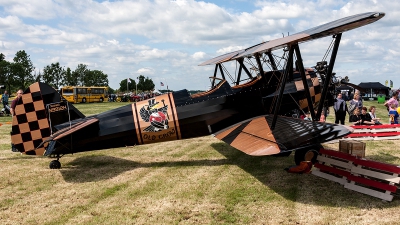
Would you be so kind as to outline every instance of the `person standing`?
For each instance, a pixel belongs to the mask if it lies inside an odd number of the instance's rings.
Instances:
[[[339,124],[340,121],[340,124],[344,125],[344,121],[346,116],[347,109],[347,105],[345,101],[342,98],[342,93],[338,93],[334,104],[335,118],[335,123],[338,124]]]
[[[398,119],[399,115],[396,109],[398,109],[395,106],[395,104],[391,104],[389,108],[390,108],[389,111],[389,123],[392,124],[398,124]]]
[[[1,98],[2,102],[4,108],[6,108],[6,105],[8,105],[9,97],[9,96],[6,90],[5,89],[4,93]]]
[[[390,108],[392,105],[393,104],[395,108],[392,109],[396,110],[398,108],[398,104],[399,105],[397,100],[398,96],[398,92],[396,91],[397,92],[393,92],[392,97],[385,103],[384,104],[385,107],[387,107],[387,110],[390,111]]]
[[[349,105],[348,110],[350,116],[354,115],[353,114],[354,109],[357,108],[360,113],[362,109],[363,104],[362,106],[362,101],[360,101],[360,96],[358,92],[356,92],[353,97],[353,99],[349,101]],[[351,122],[350,120],[349,122]]]
[[[17,91],[17,95],[16,97],[12,102],[10,110],[12,116],[16,115],[15,114],[15,108],[19,99],[22,97],[23,91],[24,90],[20,89]]]
[[[9,96],[6,90],[5,89],[4,93],[1,98],[3,106],[4,112],[5,115],[9,115],[10,114],[10,110],[8,104],[9,100]]]
[[[16,98],[12,101],[11,105],[10,112],[12,116],[15,116],[15,110],[18,100],[22,97],[23,91],[24,90],[20,89],[17,91],[17,95]],[[19,152],[18,149],[17,150],[12,142],[11,144],[11,148],[12,152]],[[12,131],[10,133],[12,136]]]

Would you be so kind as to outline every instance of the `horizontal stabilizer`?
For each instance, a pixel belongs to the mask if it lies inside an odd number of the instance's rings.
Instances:
[[[62,129],[56,132],[45,140],[42,144],[47,143],[45,142],[50,142],[50,143],[46,149],[44,155],[47,156],[52,154],[56,146],[56,142],[62,138],[72,134],[89,126],[93,124],[98,123],[99,120],[96,118],[92,118],[88,119],[83,119],[83,121],[81,121],[72,125]]]
[[[340,125],[327,123],[322,123],[314,121],[307,121],[295,118],[279,116],[276,122],[275,129],[271,130],[271,126],[273,117],[271,114],[262,116],[243,121],[214,134],[215,137],[227,143],[233,147],[247,154],[255,156],[270,155],[277,154],[281,152],[291,151],[307,147],[312,146],[338,138],[342,137],[352,132],[348,127]]]

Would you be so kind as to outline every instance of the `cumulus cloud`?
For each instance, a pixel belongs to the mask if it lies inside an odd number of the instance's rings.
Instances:
[[[139,74],[147,75],[150,74],[154,74],[154,69],[150,68],[141,68],[137,70],[136,73]]]
[[[137,73],[150,74],[156,80],[167,79],[171,88],[178,89],[201,89],[209,84],[207,77],[213,73],[214,67],[197,67],[198,63],[212,57],[248,47],[261,42],[274,39],[307,29],[346,16],[369,11],[379,11],[388,13],[383,19],[366,27],[344,33],[335,66],[335,71],[353,76],[352,80],[367,74],[378,81],[381,67],[389,77],[396,73],[388,68],[396,68],[400,41],[400,28],[397,21],[400,16],[400,2],[396,1],[356,0],[352,1],[340,0],[281,0],[275,1],[259,0],[252,2],[254,10],[244,11],[240,8],[228,10],[211,1],[178,0],[100,1],[89,0],[83,1],[57,0],[0,0],[0,50],[10,60],[16,52],[23,49],[29,53],[36,68],[41,68],[57,60],[64,66],[70,67],[73,71],[78,64],[82,63],[105,72],[111,77],[110,86],[117,89],[120,81],[128,74]],[[306,66],[312,66],[321,59],[330,43],[331,37],[299,45]]]
[[[196,52],[192,55],[193,59],[198,60],[200,60],[204,58],[206,54],[205,52]]]

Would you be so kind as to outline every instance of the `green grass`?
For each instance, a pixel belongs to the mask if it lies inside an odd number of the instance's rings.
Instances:
[[[61,157],[62,170],[48,170],[49,158],[28,156],[12,153],[9,146],[10,117],[0,118],[0,160],[1,164],[0,195],[0,219],[2,224],[397,224],[400,219],[400,202],[397,196],[391,203],[345,189],[340,185],[309,174],[301,175],[287,173],[284,168],[293,165],[293,156],[285,157],[275,157],[271,156],[255,157],[249,156],[210,136],[193,139],[81,153]],[[384,162],[400,164],[399,140],[367,142],[367,157]],[[106,103],[74,104],[86,115],[92,115],[125,105],[130,103]],[[376,104],[383,118],[386,109]],[[364,102],[366,106],[375,102]],[[332,113],[327,120],[334,118]]]

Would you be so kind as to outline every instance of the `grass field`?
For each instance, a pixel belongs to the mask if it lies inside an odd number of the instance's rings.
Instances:
[[[33,157],[11,152],[9,131],[11,130],[10,117],[0,117],[0,163],[0,224],[400,224],[400,201],[398,196],[391,202],[385,202],[378,199],[345,189],[340,185],[309,174],[302,175],[286,173],[283,168],[293,165],[293,155],[286,157],[251,157],[210,136],[195,139],[82,153],[64,156],[61,160],[62,170],[49,170],[48,166],[51,159],[44,157]],[[367,142],[367,158],[400,165],[399,140]],[[86,115],[95,114],[127,103],[100,103],[98,104],[79,104],[75,106]],[[380,104],[378,111],[380,118],[387,118],[386,111]],[[337,148],[337,144],[329,144],[329,148]],[[333,121],[333,113],[328,117],[328,121]],[[365,101],[365,105],[376,104]]]

